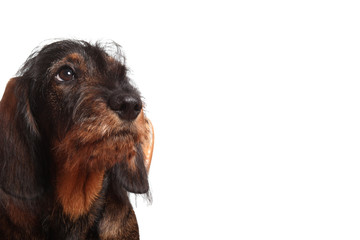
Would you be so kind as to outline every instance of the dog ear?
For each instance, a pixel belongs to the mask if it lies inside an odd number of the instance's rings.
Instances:
[[[147,128],[147,135],[144,140],[142,144],[142,148],[144,155],[144,161],[147,172],[149,173],[151,163],[152,159],[153,152],[154,146],[154,129],[152,124],[150,120],[146,118]]]
[[[44,164],[40,159],[39,154],[41,154],[40,141],[40,134],[30,106],[30,102],[28,97],[29,93],[29,86],[30,82],[20,77],[11,79],[8,83],[0,104],[0,186],[2,191],[9,196],[18,199],[35,199],[43,193],[45,188],[43,179],[45,170]]]
[[[128,164],[127,158],[116,164],[112,167],[111,172],[112,181],[114,192],[120,195],[120,190],[123,186],[127,191],[134,193],[147,193],[149,189],[148,174],[151,162],[154,144],[154,134],[153,127],[150,121],[147,120],[148,131],[147,132],[147,136],[142,144],[137,144],[136,149],[136,154],[132,160],[134,164]]]

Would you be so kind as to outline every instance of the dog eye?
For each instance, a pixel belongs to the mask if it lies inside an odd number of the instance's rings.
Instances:
[[[73,80],[75,76],[75,72],[70,67],[66,67],[61,70],[60,71],[56,76],[56,78],[59,82],[60,81],[64,82]]]

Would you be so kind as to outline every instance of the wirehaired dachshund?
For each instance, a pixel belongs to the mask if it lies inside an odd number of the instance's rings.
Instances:
[[[114,43],[92,43],[76,40],[61,40],[46,45],[33,53],[18,72],[18,76],[9,81],[0,104],[0,239],[13,240],[69,240],[92,239],[111,240],[115,239],[132,240],[139,239],[139,232],[136,217],[128,197],[128,192],[144,194],[150,199],[148,177],[154,141],[152,124],[144,113],[144,103],[139,92],[129,81],[125,59],[118,44]]]

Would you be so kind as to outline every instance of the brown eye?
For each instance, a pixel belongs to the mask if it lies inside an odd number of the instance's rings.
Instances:
[[[59,81],[66,82],[66,81],[70,81],[74,79],[75,73],[70,67],[66,67],[61,70],[60,71],[56,76],[55,78]]]

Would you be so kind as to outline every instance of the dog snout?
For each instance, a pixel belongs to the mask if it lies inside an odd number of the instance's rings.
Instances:
[[[142,109],[142,102],[140,98],[136,96],[129,94],[120,93],[115,93],[110,97],[109,101],[109,105],[111,109],[117,113],[122,120],[131,121],[135,120],[141,111]]]

